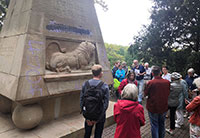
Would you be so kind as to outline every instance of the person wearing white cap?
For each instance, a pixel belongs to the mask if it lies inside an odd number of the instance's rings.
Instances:
[[[175,127],[175,113],[177,108],[179,104],[179,96],[182,91],[183,91],[183,87],[180,82],[180,79],[181,75],[179,73],[175,72],[174,71],[171,75],[171,81],[172,81],[170,85],[170,93],[168,99],[168,107],[170,111],[170,129],[166,129],[166,133],[167,132],[171,135],[175,134],[174,133]]]

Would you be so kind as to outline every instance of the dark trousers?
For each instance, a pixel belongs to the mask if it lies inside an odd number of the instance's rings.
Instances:
[[[175,115],[177,107],[172,107],[168,106],[168,108],[170,111],[170,129],[174,130],[175,128]]]
[[[95,128],[95,134],[94,138],[101,138],[103,131],[104,126],[104,122],[98,122],[100,123],[96,123]],[[85,122],[85,133],[84,138],[90,138],[92,131],[93,126],[88,126],[86,120]]]

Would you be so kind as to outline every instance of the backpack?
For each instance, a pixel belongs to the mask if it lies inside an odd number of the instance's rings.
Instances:
[[[82,112],[84,117],[89,120],[94,121],[98,121],[98,120],[102,114],[103,110],[103,102],[104,104],[103,99],[104,101],[103,97],[104,96],[103,94],[103,90],[101,88],[104,83],[102,81],[96,86],[90,86],[89,81],[87,81],[86,84],[86,91],[84,92],[83,99],[83,103]]]

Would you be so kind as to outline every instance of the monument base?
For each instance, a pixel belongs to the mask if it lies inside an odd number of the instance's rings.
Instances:
[[[61,138],[59,137],[66,138],[79,138],[83,137],[84,133],[84,120],[83,116],[79,113],[74,113],[70,115],[62,117],[58,119],[48,122],[42,124],[35,128],[31,130],[22,130],[15,127],[11,120],[11,116],[9,115],[1,114],[0,112],[0,137],[4,137],[9,138],[17,137],[36,138],[40,137],[44,138],[48,137],[49,138]],[[106,113],[106,120],[105,127],[107,127],[113,124],[114,124],[113,112],[114,102],[110,102],[109,105],[109,107]]]

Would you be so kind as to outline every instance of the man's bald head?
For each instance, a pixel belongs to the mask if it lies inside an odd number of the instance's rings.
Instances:
[[[136,67],[138,64],[138,60],[133,60],[133,63]]]

